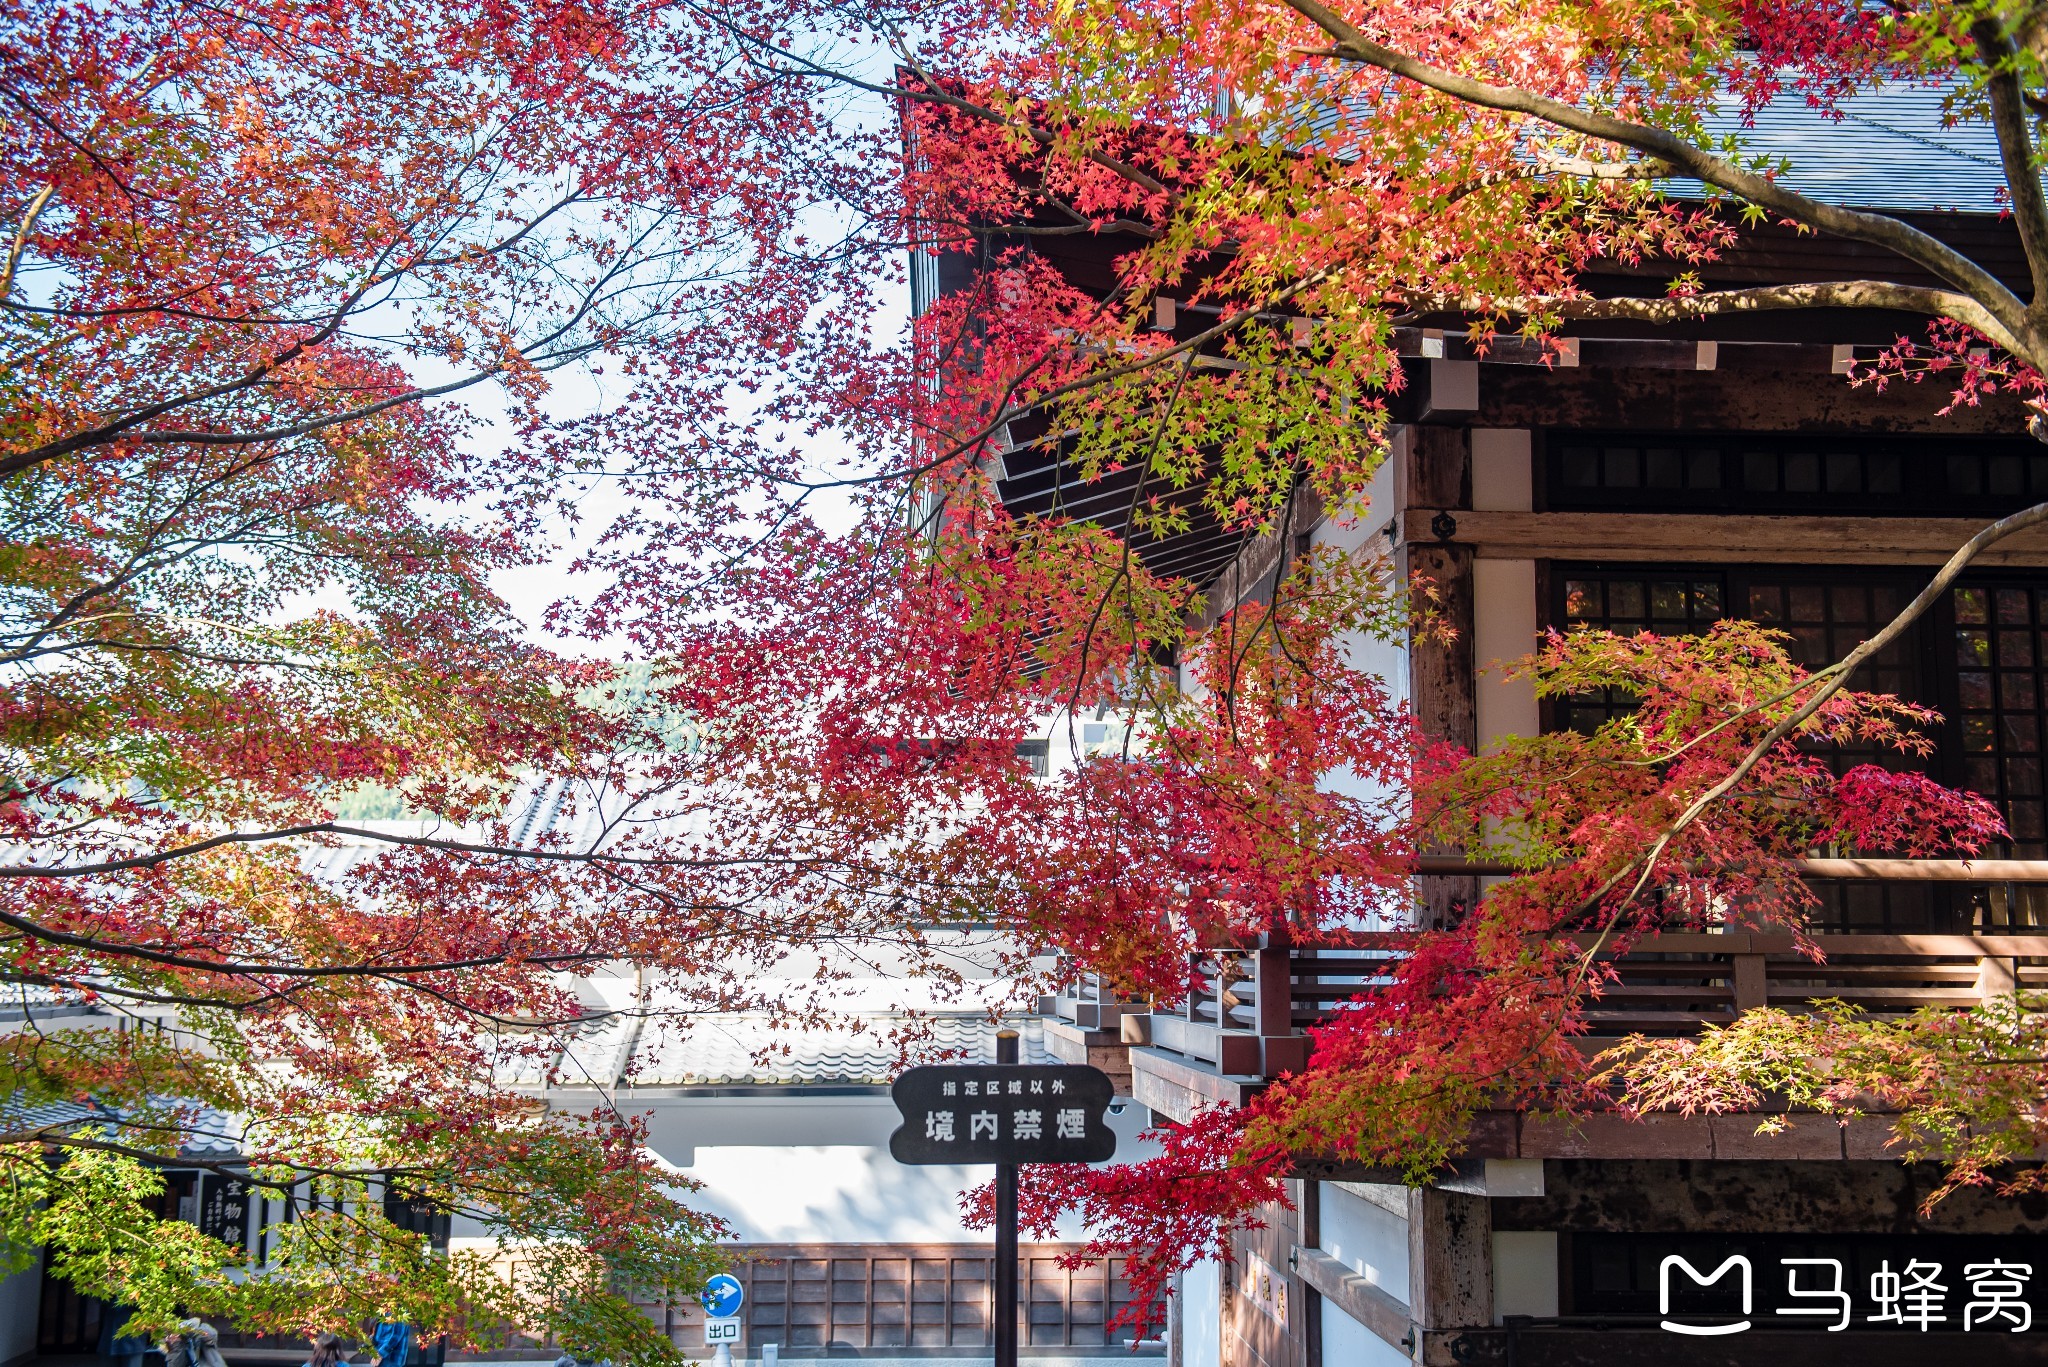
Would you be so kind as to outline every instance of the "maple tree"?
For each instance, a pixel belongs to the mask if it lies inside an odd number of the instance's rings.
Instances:
[[[396,1312],[435,1326],[516,1322],[635,1359],[672,1354],[614,1290],[692,1291],[719,1231],[663,1183],[630,1116],[542,1114],[505,1076],[588,1021],[561,972],[626,963],[651,976],[640,1012],[765,1008],[798,1023],[829,1013],[829,983],[760,976],[788,956],[848,944],[948,972],[929,927],[1003,923],[1020,983],[1042,949],[1135,991],[1184,992],[1188,951],[1263,932],[1313,941],[1372,919],[1408,927],[1414,851],[1481,832],[1526,868],[1456,926],[1410,927],[1365,1003],[1321,1029],[1311,1066],[1245,1112],[1207,1115],[1143,1165],[1043,1177],[1032,1218],[1078,1206],[1149,1293],[1274,1197],[1289,1152],[1341,1152],[1427,1174],[1482,1100],[1572,1106],[1596,1085],[1568,1040],[1598,973],[1559,933],[1597,926],[1611,941],[1726,916],[1796,922],[1808,905],[1788,859],[1815,844],[1973,852],[2001,832],[1983,801],[1873,766],[1835,775],[1802,743],[1846,739],[1912,753],[1924,715],[1848,688],[1855,663],[1804,673],[1769,634],[1731,623],[1697,639],[1560,637],[1524,665],[1542,691],[1624,687],[1643,699],[1633,722],[1463,757],[1426,741],[1353,645],[1435,625],[1428,584],[1390,585],[1368,560],[1318,549],[1227,613],[1132,540],[1287,525],[1305,497],[1356,513],[1382,456],[1399,321],[1442,314],[1544,340],[1566,321],[1835,306],[1906,309],[1934,324],[1857,378],[2039,394],[2042,307],[1901,221],[1799,197],[1709,132],[1709,114],[1785,92],[1827,105],[1880,80],[1949,80],[1956,114],[1999,129],[2023,243],[2039,279],[2045,230],[2028,123],[2044,31],[2030,9],[1837,3],[1461,4],[857,7],[490,5],[204,8],[157,0],[80,7],[10,0],[0,84],[23,132],[4,158],[5,575],[7,980],[177,1019],[168,1031],[21,1031],[7,1037],[0,1090],[24,1102],[90,1099],[95,1116],[0,1133],[9,1241],[52,1244],[60,1273],[161,1323],[179,1306],[289,1330]],[[1827,1054],[1837,1102],[1883,1067],[1912,1105],[2001,1117],[2012,1144],[2036,1122],[2012,1081],[1942,1080],[1903,1061],[1962,1027],[1932,1022],[1890,1050],[1846,1017],[1621,1064],[1643,1104],[1738,1105],[1788,1047]],[[230,1118],[257,1181],[327,1190],[266,1270],[229,1277],[230,1251],[148,1211],[150,1168],[193,1134],[201,1103]],[[1891,248],[1947,285],[1878,280],[1712,292],[1696,277],[1757,213]],[[525,641],[490,587],[495,570],[539,562],[593,486],[627,491],[550,625],[620,642],[647,665],[643,695],[612,667]],[[365,1202],[387,1175],[478,1218],[542,1272],[508,1284],[480,1257],[433,1258]],[[995,475],[1009,458],[1052,460],[1078,490],[1114,488],[1114,517],[1004,507]],[[1129,239],[1109,290],[1083,289],[1008,240],[1114,231]],[[1118,717],[1127,745],[1036,777],[1018,745],[1086,712]],[[900,338],[889,331],[907,245],[915,268],[957,249],[972,269]],[[1576,277],[1605,258],[1672,264],[1663,298],[1590,298]],[[439,824],[408,833],[335,816],[365,782]],[[516,832],[519,794],[547,782],[583,822]],[[1214,323],[1180,337],[1151,327],[1163,291]],[[2027,509],[1966,546],[1931,596],[1997,538],[2048,516]],[[347,839],[372,851],[336,879],[318,853]],[[1711,186],[1705,205],[1661,193],[1674,171]]]
[[[0,501],[0,975],[26,1015],[0,1041],[0,1234],[9,1272],[47,1245],[54,1274],[133,1310],[132,1333],[198,1313],[256,1332],[347,1331],[378,1315],[485,1339],[513,1327],[621,1359],[674,1360],[674,1348],[625,1297],[694,1297],[722,1232],[646,1150],[639,1116],[548,1110],[538,1089],[567,1036],[619,1016],[583,1004],[571,975],[629,965],[641,1015],[756,1009],[816,1020],[849,945],[940,974],[952,971],[888,897],[847,886],[872,870],[859,845],[725,801],[656,660],[629,672],[526,640],[494,576],[550,562],[595,486],[628,490],[608,547],[650,571],[595,602],[559,604],[564,631],[624,632],[760,537],[758,491],[803,467],[767,435],[773,392],[748,405],[742,383],[841,376],[869,351],[849,301],[870,296],[881,258],[837,252],[833,214],[893,182],[887,134],[837,126],[816,90],[766,70],[752,54],[805,15],[671,5],[194,5],[179,0],[9,1],[0,24],[0,87],[10,138],[0,165]],[[265,1265],[161,1213],[164,1165],[238,1174],[295,1217],[270,1229]],[[441,1256],[382,1214],[392,1189],[477,1221],[481,1246]],[[99,1010],[83,1023],[28,1012],[50,998]],[[636,521],[632,490],[652,484],[675,502]],[[803,953],[822,957],[814,979],[765,971]],[[406,820],[350,820],[371,793]],[[539,795],[557,815],[530,831],[517,821]],[[679,510],[687,544],[657,544]]]
[[[1121,844],[1122,859],[1083,860],[1083,880],[1019,879],[1060,899],[1022,914],[1117,982],[1154,991],[1188,951],[1254,932],[1342,944],[1367,910],[1414,926],[1398,891],[1405,850],[1477,846],[1524,869],[1454,924],[1386,940],[1384,979],[1318,1029],[1311,1063],[1237,1111],[1162,1131],[1163,1155],[1110,1173],[1038,1172],[1026,1212],[1044,1232],[1067,1209],[1087,1216],[1096,1253],[1127,1254],[1141,1301],[1282,1196],[1287,1154],[1341,1155],[1425,1178],[1457,1150],[1480,1105],[1741,1108],[1796,1071],[1805,1101],[1841,1112],[1879,1096],[1897,1112],[1902,1155],[1947,1157],[1954,1182],[2002,1181],[1996,1165],[2035,1152],[2044,1120],[2034,1019],[1928,1013],[1903,1023],[1765,1014],[1697,1042],[1634,1042],[1600,1071],[1571,1045],[1606,970],[1565,936],[1592,930],[1610,950],[1660,928],[1802,924],[1814,905],[1791,861],[1810,848],[1973,854],[2006,834],[1991,804],[1886,766],[1833,772],[1815,750],[1847,743],[1924,754],[1926,712],[1847,688],[1858,664],[1928,609],[1987,546],[2048,518],[2048,506],[2020,509],[1971,540],[1880,636],[1834,667],[1800,670],[1773,634],[1730,622],[1694,639],[1557,636],[1521,666],[1543,697],[1614,688],[1640,699],[1634,715],[1595,732],[1512,739],[1484,759],[1447,755],[1417,741],[1382,697],[1346,718],[1315,715],[1323,697],[1370,698],[1369,672],[1317,645],[1389,619],[1387,596],[1312,557],[1253,604],[1202,630],[1202,595],[1145,576],[1142,553],[1090,537],[1096,519],[1153,542],[1202,526],[1285,531],[1303,495],[1348,518],[1383,453],[1384,395],[1402,383],[1392,334],[1398,325],[1463,325],[1481,351],[1515,333],[1551,348],[1564,325],[1604,319],[1659,323],[1780,310],[1885,309],[1927,320],[1847,382],[1939,385],[1953,406],[2014,394],[2041,416],[2048,240],[2035,117],[2048,95],[2042,11],[2020,4],[1701,3],[1192,3],[1107,7],[1065,1],[1010,6],[1006,44],[899,48],[912,151],[908,211],[930,245],[974,255],[975,274],[919,320],[936,394],[918,414],[924,467],[942,495],[929,562],[973,587],[960,606],[1030,638],[1047,700],[1118,707],[1149,743],[1115,779],[1076,776],[1072,824],[1038,818],[1010,843]],[[2018,293],[1986,264],[1899,217],[1802,194],[1772,158],[1745,148],[1748,117],[1776,98],[1831,116],[1860,91],[1925,86],[1952,122],[1993,130],[2030,288]],[[1710,288],[1712,264],[1753,224],[1791,225],[1893,252],[1896,276]],[[1022,542],[1088,563],[1000,603],[977,555]],[[997,504],[987,473],[1047,466],[1074,486],[1072,515],[1019,516]],[[1080,287],[1022,243],[1078,233],[1118,235],[1107,286]],[[1402,815],[1296,778],[1354,766],[1415,795]],[[1580,278],[1602,260],[1670,271],[1663,294],[1596,297]],[[1134,966],[1100,940],[1136,911],[1175,960]],[[1181,861],[1142,897],[1120,883],[1171,820]],[[1192,334],[1161,326],[1158,297],[1215,322]],[[1102,673],[1075,678],[1075,621]],[[1198,684],[1154,663],[1178,652]]]

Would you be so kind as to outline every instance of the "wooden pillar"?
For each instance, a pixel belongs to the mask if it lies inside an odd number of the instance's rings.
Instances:
[[[1411,698],[1418,720],[1426,734],[1473,751],[1477,746],[1477,731],[1473,679],[1474,674],[1472,573],[1473,555],[1471,546],[1449,543],[1407,546],[1407,567],[1410,578],[1426,575],[1440,595],[1438,609],[1451,638],[1424,637],[1413,642],[1410,650]]]
[[[1291,936],[1282,931],[1260,937],[1259,946],[1252,952],[1256,982],[1256,1028],[1259,1039],[1259,1074],[1269,1079],[1306,1068],[1310,1051],[1310,1038],[1296,1029],[1293,1020],[1293,954]]]
[[[1732,988],[1735,1008],[1738,1012],[1765,1007],[1769,1004],[1766,955],[1759,953],[1738,953],[1732,956]]]
[[[1404,507],[1430,513],[1435,542],[1410,542],[1403,547],[1402,572],[1407,583],[1419,576],[1429,578],[1439,596],[1438,610],[1449,639],[1433,636],[1412,640],[1409,654],[1411,707],[1424,734],[1474,752],[1478,743],[1475,686],[1473,571],[1473,547],[1457,542],[1457,515],[1470,507],[1471,469],[1469,430],[1463,427],[1417,426],[1409,429],[1400,481]],[[1417,879],[1423,925],[1439,927],[1451,924],[1478,898],[1478,880],[1468,876],[1430,876]],[[1426,853],[1460,853],[1454,846],[1432,846]]]
[[[1325,1367],[1321,1328],[1321,1295],[1305,1280],[1301,1280],[1301,1315],[1297,1337],[1301,1343],[1303,1367]],[[1294,1183],[1298,1213],[1297,1248],[1314,1250],[1320,1248],[1320,1206],[1321,1182],[1314,1179],[1302,1179]]]
[[[1176,1273],[1173,1279],[1172,1294],[1168,1299],[1166,1310],[1166,1344],[1165,1367],[1182,1367],[1185,1361],[1184,1350],[1185,1319],[1184,1310],[1185,1284],[1183,1274]]]
[[[1420,424],[1408,428],[1404,464],[1398,472],[1404,508],[1454,512],[1471,507],[1471,472],[1469,428],[1458,426]]]
[[[1419,1341],[1415,1359],[1426,1367],[1447,1367],[1471,1357],[1472,1341],[1459,1342],[1469,1330],[1479,1330],[1483,1340],[1493,1321],[1492,1240],[1490,1203],[1485,1197],[1426,1188],[1409,1192],[1409,1307]]]

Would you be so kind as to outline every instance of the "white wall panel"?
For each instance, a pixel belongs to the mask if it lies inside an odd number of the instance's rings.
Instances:
[[[1472,492],[1472,506],[1475,510],[1498,511],[1529,511],[1533,509],[1533,473],[1531,433],[1526,429],[1498,429],[1474,428],[1470,437]]]
[[[1325,1367],[1407,1367],[1411,1360],[1403,1350],[1385,1341],[1324,1298],[1321,1311],[1322,1361]]]
[[[1185,1271],[1180,1280],[1181,1367],[1221,1367],[1222,1357],[1220,1264],[1206,1260]],[[1334,1367],[1335,1360],[1325,1359]]]
[[[886,1094],[838,1097],[680,1097],[641,1105],[650,1110],[649,1147],[682,1175],[703,1183],[701,1190],[684,1195],[685,1203],[728,1220],[738,1241],[758,1243],[871,1242],[955,1243],[984,1241],[989,1234],[966,1229],[959,1220],[959,1193],[992,1179],[988,1166],[932,1167],[899,1165],[888,1153],[887,1138],[898,1122],[898,1113]],[[1136,1139],[1148,1120],[1142,1107],[1130,1106],[1108,1118],[1119,1137],[1118,1160],[1131,1161],[1157,1152]],[[1058,1231],[1063,1241],[1085,1237],[1079,1223],[1070,1221]],[[635,1110],[631,1098],[621,1098],[624,1110]]]
[[[1474,685],[1477,733],[1482,752],[1490,750],[1500,737],[1511,735],[1532,736],[1540,731],[1540,714],[1533,685],[1528,679],[1510,680],[1502,678],[1499,663],[1529,654],[1537,647],[1536,566],[1534,560],[1475,559],[1474,564],[1474,657],[1479,673]]]
[[[1408,1301],[1409,1277],[1409,1231],[1407,1219],[1335,1183],[1321,1183],[1318,1224],[1320,1249],[1404,1304]],[[1391,1188],[1400,1193],[1405,1201],[1405,1189]]]
[[[1493,1235],[1495,1307],[1496,1324],[1509,1315],[1552,1317],[1559,1313],[1558,1235],[1551,1231],[1496,1231]]]

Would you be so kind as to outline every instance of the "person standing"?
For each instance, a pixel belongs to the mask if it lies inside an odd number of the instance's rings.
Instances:
[[[112,1367],[142,1367],[143,1359],[152,1346],[148,1337],[142,1334],[125,1332],[126,1324],[133,1314],[133,1307],[117,1304],[108,1306],[103,1316],[97,1348],[99,1354],[110,1361]]]
[[[166,1338],[162,1347],[166,1367],[226,1367],[218,1346],[218,1335],[214,1327],[196,1318],[188,1318],[179,1323],[177,1331]]]
[[[373,1333],[372,1345],[378,1359],[378,1367],[411,1367],[415,1360],[413,1331],[408,1323],[394,1321],[379,1322]]]

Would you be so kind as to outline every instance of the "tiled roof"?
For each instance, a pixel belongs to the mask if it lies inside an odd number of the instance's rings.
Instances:
[[[1735,137],[1745,159],[1759,156],[1784,160],[1779,183],[1814,197],[1845,206],[1895,212],[1946,210],[1995,216],[2008,210],[1996,135],[1986,122],[1949,124],[1945,111],[1946,88],[1902,84],[1878,88],[1843,99],[1831,113],[1812,108],[1803,95],[1789,89],[1758,111],[1747,125],[1733,102],[1705,121],[1711,138]],[[1364,105],[1322,105],[1304,114],[1304,125],[1325,132],[1355,120],[1367,138],[1371,115]],[[1699,182],[1687,179],[1664,182],[1662,189],[1676,198],[1696,198],[1704,191]]]
[[[67,1132],[89,1125],[121,1127],[121,1112],[78,1102],[60,1101],[30,1105],[17,1096],[0,1101],[0,1125],[13,1130],[55,1129]],[[190,1132],[190,1140],[180,1146],[179,1154],[190,1158],[227,1159],[241,1152],[233,1137],[235,1128],[229,1116],[211,1107],[199,1107],[186,1111],[179,1125],[179,1133]],[[151,1143],[150,1136],[138,1133],[137,1137],[142,1144]]]
[[[768,1011],[696,1012],[687,1000],[663,988],[653,991],[640,1014],[630,979],[598,977],[578,981],[577,992],[592,1006],[617,1011],[553,1033],[553,1048],[514,1060],[499,1071],[501,1083],[522,1088],[735,1085],[881,1085],[909,1064],[956,1059],[994,1061],[997,1012],[1020,1031],[1020,1057],[1029,1063],[1045,1060],[1040,1022],[1017,1013],[1013,984],[1008,979],[980,979],[947,987],[924,979],[889,977],[845,979],[822,986],[793,984],[793,997],[816,1007],[824,1022],[806,1027]]]
[[[630,1081],[638,1085],[887,1085],[906,1064],[947,1061],[994,1062],[997,1025],[984,1013],[913,1017],[902,1014],[864,1015],[831,1029],[804,1031],[778,1029],[767,1016],[748,1014],[705,1017],[692,1021],[683,1032],[654,1031],[636,1052]],[[1019,1031],[1020,1062],[1047,1062],[1041,1023],[1036,1017],[1020,1017],[1004,1023]]]
[[[37,984],[8,983],[0,986],[0,1026],[14,1019],[46,1019],[65,1016],[97,1014],[97,1008],[87,1003],[81,993],[74,990]]]
[[[559,779],[522,785],[505,805],[511,845],[535,844],[544,836],[557,847],[581,850],[594,849],[604,843],[608,808],[613,816],[622,798],[615,792],[595,793]],[[339,836],[303,844],[300,863],[309,875],[336,886],[359,866],[392,848],[387,842],[366,836]],[[481,832],[444,822],[414,818],[342,819],[342,825],[377,834],[404,837],[431,835],[453,839],[478,838]]]
[[[1803,96],[1787,91],[1757,113],[1752,127],[1744,128],[1733,108],[1711,122],[1712,133],[1737,136],[1745,152],[1785,158],[1789,164],[1778,178],[1790,188],[1840,205],[1898,211],[1952,210],[1980,214],[1999,214],[2009,207],[2002,198],[2004,184],[1995,132],[1983,122],[1945,126],[1943,89],[1893,85],[1843,100],[1837,119],[1808,106]],[[1674,182],[1668,190],[1679,195],[1697,191],[1697,182]]]

